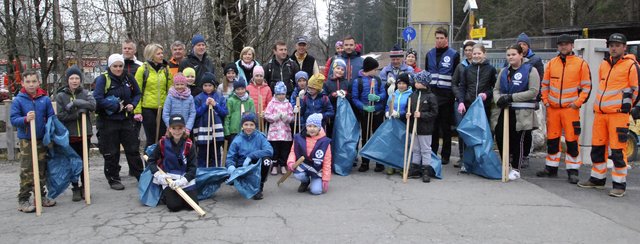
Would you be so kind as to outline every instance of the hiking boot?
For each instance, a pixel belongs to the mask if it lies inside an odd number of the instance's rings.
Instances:
[[[73,194],[72,197],[72,201],[77,202],[82,200],[83,198],[83,192],[81,187],[73,187],[72,190]]]
[[[42,206],[45,207],[52,207],[56,205],[56,201],[47,197],[43,197],[42,200]]]
[[[360,167],[358,168],[358,172],[365,172],[369,170],[369,164],[367,163],[361,163]]]
[[[263,198],[263,194],[261,191],[259,192],[251,198],[254,200],[262,200]]]
[[[20,211],[26,213],[32,213],[36,211],[35,207],[30,201],[26,200],[21,200],[20,202],[19,200],[18,211]]]
[[[271,175],[277,175],[278,173],[278,168],[279,167],[276,166],[272,167],[271,171]]]
[[[459,159],[453,163],[453,167],[456,168],[460,168],[462,164],[462,159]]]
[[[568,171],[567,169],[568,177],[568,182],[571,184],[577,184],[579,182],[578,171],[577,169],[569,169]]]
[[[616,197],[623,197],[625,194],[625,190],[623,189],[617,189],[615,188],[609,191],[609,196]]]
[[[300,186],[299,186],[297,191],[300,193],[306,192],[308,189],[310,182],[301,182]]]
[[[428,172],[428,168],[432,168],[429,166],[424,166],[422,170],[423,174],[422,172],[422,182],[425,183],[429,183],[430,181],[430,177]]]
[[[598,184],[594,183],[590,180],[586,180],[588,181],[582,182],[577,183],[577,186],[583,188],[591,188],[600,189],[604,189],[604,184]]]
[[[432,177],[436,177],[436,173],[434,169],[434,168],[429,165],[430,166],[425,166],[426,168],[425,172],[428,176]]]
[[[386,172],[387,175],[391,175],[395,174],[395,169],[390,167],[390,168],[387,169]]]
[[[113,181],[108,184],[110,184],[110,188],[114,190],[124,190],[125,188],[125,186],[119,181]]]
[[[421,170],[419,165],[411,163],[409,169],[408,178],[415,179],[420,178],[422,177],[423,171]]]
[[[557,177],[557,172],[558,168],[556,167],[544,166],[546,167],[542,170],[537,172],[536,175],[538,177],[544,177],[553,178]]]
[[[380,172],[384,171],[385,168],[384,165],[380,164],[376,164],[374,171],[375,172]]]

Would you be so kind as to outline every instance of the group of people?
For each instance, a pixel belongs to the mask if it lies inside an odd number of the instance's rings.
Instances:
[[[307,37],[296,38],[296,51],[289,56],[285,42],[278,41],[272,46],[273,57],[262,65],[257,62],[254,48],[244,47],[238,60],[225,66],[222,81],[217,82],[213,64],[207,55],[205,38],[198,34],[191,39],[192,50],[185,56],[186,45],[176,40],[170,48],[173,56],[166,62],[164,48],[158,44],[148,44],[143,51],[144,62],[137,60],[135,42],[128,40],[122,43],[122,54],[109,55],[106,72],[96,78],[93,92],[83,89],[83,73],[75,66],[68,69],[65,77],[67,85],[55,94],[56,111],[34,72],[24,72],[23,87],[11,107],[11,123],[18,128],[22,157],[20,178],[19,211],[34,212],[34,206],[29,200],[33,185],[30,157],[29,123],[36,122],[41,186],[46,180],[45,146],[41,144],[47,119],[56,115],[68,129],[71,147],[82,157],[81,116],[95,112],[98,143],[104,161],[104,173],[112,190],[122,190],[119,161],[122,144],[129,168],[129,174],[139,180],[144,164],[140,154],[140,129],[144,128],[147,146],[157,144],[149,154],[147,163],[154,174],[154,182],[163,186],[163,200],[173,212],[190,206],[174,192],[181,187],[195,200],[195,172],[198,167],[225,167],[230,175],[239,168],[261,163],[261,189],[252,199],[263,199],[262,189],[269,173],[274,175],[292,172],[301,183],[298,191],[319,194],[327,191],[332,172],[331,139],[336,132],[333,126],[338,99],[347,100],[361,126],[361,141],[364,146],[385,119],[398,119],[417,129],[408,177],[428,182],[435,173],[431,166],[431,151],[441,154],[442,164],[449,164],[452,130],[475,100],[481,98],[501,151],[503,126],[509,127],[510,179],[519,179],[520,164],[531,148],[531,131],[538,126],[535,112],[540,101],[547,107],[548,153],[545,170],[537,173],[538,177],[556,177],[560,160],[560,136],[564,134],[567,146],[566,162],[569,182],[588,188],[603,188],[606,177],[606,160],[609,150],[614,163],[612,196],[623,196],[625,192],[626,160],[624,153],[629,113],[640,119],[640,108],[634,107],[637,101],[637,63],[632,55],[625,55],[626,36],[615,33],[607,41],[611,56],[601,64],[598,90],[596,95],[592,158],[594,163],[590,180],[578,183],[578,169],[581,164],[577,140],[581,130],[578,110],[592,94],[588,63],[573,54],[573,39],[565,34],[558,39],[558,57],[551,60],[545,70],[541,60],[530,48],[529,38],[523,32],[518,38],[518,43],[506,48],[507,65],[499,72],[487,61],[485,46],[471,42],[464,43],[464,59],[448,45],[448,31],[439,27],[435,32],[436,46],[426,54],[424,71],[417,64],[418,54],[412,50],[405,52],[397,46],[390,51],[391,63],[378,73],[379,63],[372,57],[363,58],[356,48],[355,38],[348,36],[336,43],[336,53],[327,60],[324,71],[319,67],[315,58],[307,52]],[[81,181],[73,184],[73,202],[83,199]],[[369,159],[362,158],[358,171],[369,171]],[[42,204],[46,207],[55,205],[55,201],[45,197]],[[385,171],[384,165],[376,163],[375,172]],[[503,125],[505,113],[509,113],[509,125]],[[464,144],[461,140],[459,150],[463,156]],[[387,174],[394,174],[394,168],[387,168]],[[86,129],[91,137],[91,122]],[[453,165],[461,167],[462,159]],[[300,165],[294,163],[303,157]]]

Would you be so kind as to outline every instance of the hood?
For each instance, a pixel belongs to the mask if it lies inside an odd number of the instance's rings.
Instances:
[[[32,100],[42,96],[47,96],[47,92],[43,89],[42,88],[38,88],[35,95],[33,96],[27,93],[26,89],[23,87],[22,89],[21,87],[20,93],[17,95],[27,98],[32,99]]]

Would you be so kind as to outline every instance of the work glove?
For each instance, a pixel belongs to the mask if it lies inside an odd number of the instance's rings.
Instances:
[[[187,185],[188,183],[187,179],[185,177],[181,177],[178,179],[173,181],[170,185],[171,188],[175,190],[179,188],[181,188]]]
[[[293,111],[293,113],[297,113],[295,114],[299,113],[299,106],[294,106]]]
[[[287,163],[287,169],[291,172],[293,172],[295,169],[293,167],[295,163],[292,161],[288,162]]]
[[[134,116],[134,120],[140,122],[144,121],[143,120],[143,116],[140,114],[135,114]]]
[[[369,94],[368,97],[368,101],[372,102],[376,102],[380,101],[380,96],[379,96],[375,94]]]
[[[338,90],[337,92],[337,96],[343,98],[345,98],[346,94],[347,93],[343,90]]]
[[[504,95],[500,97],[496,103],[497,106],[502,109],[507,108],[512,101],[512,95],[508,94],[509,95]]]
[[[388,110],[386,113],[385,111],[385,116],[386,118],[390,118],[391,115],[390,114]]]
[[[459,103],[459,104],[457,109],[458,113],[463,114],[466,112],[466,108],[464,104],[465,103]]]
[[[233,166],[229,166],[227,169],[228,174],[231,175],[236,169],[236,167],[232,165]]]
[[[370,113],[375,112],[375,106],[365,106],[364,105],[363,110]]]
[[[73,101],[73,104],[78,108],[89,109],[91,106],[90,102],[86,101],[88,100],[81,99],[77,99]]]
[[[387,78],[387,84],[395,84],[396,82],[396,80],[394,76],[392,76],[394,75],[390,73]]]
[[[634,120],[636,120],[640,119],[640,107],[638,107],[636,106],[632,108],[631,113],[632,116]]]
[[[395,83],[392,84],[388,87],[387,92],[388,96],[390,97],[394,94],[396,87]]]
[[[324,193],[325,191],[325,194],[328,190],[329,183],[328,181],[324,181],[323,179],[322,184],[322,189]]]
[[[65,106],[65,109],[68,111],[74,110],[73,109],[75,105],[73,102],[71,102],[69,103]]]
[[[481,97],[483,101],[485,101],[487,97],[488,96],[484,93],[480,93],[479,92],[478,97]]]
[[[242,165],[242,167],[247,167],[251,162],[252,161],[250,157],[246,157]]]
[[[302,98],[305,94],[307,92],[303,89],[304,90],[300,90],[298,96],[298,97]]]
[[[168,184],[167,180],[165,179],[170,178],[168,179],[172,178],[168,175],[159,171],[158,171],[153,175],[154,177],[155,183],[165,186],[169,185]]]
[[[395,118],[399,118],[400,116],[399,112],[397,111],[393,111],[391,115],[391,117]]]

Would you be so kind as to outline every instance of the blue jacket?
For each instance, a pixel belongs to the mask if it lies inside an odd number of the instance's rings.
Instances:
[[[169,120],[171,115],[175,114],[179,114],[183,116],[186,122],[186,128],[192,131],[196,116],[196,112],[194,100],[193,96],[189,95],[188,99],[181,99],[174,97],[168,94],[164,104],[162,114],[162,118],[168,129],[169,125]]]
[[[359,72],[362,68],[364,59],[362,58],[360,53],[355,51],[353,53],[349,54],[345,52],[342,53],[341,57],[345,62],[347,66],[346,70],[345,71],[345,79],[350,81],[351,82],[359,76]],[[328,77],[333,77],[333,69],[329,69]],[[333,63],[336,59],[334,58],[331,65],[328,67],[333,67]]]
[[[379,75],[382,81],[382,82],[386,84],[389,74],[390,74],[395,78],[393,79],[397,79],[397,76],[398,75],[402,73],[408,73],[412,74],[414,73],[414,69],[410,66],[407,65],[403,62],[399,68],[399,70],[398,74],[396,75],[396,74],[393,73],[394,67],[390,64],[384,67],[381,71]]]
[[[33,100],[23,89],[14,99],[11,105],[10,120],[12,125],[17,128],[19,139],[25,139],[29,140],[31,137],[30,128],[30,124],[26,122],[26,116],[28,112],[35,111],[36,135],[37,140],[42,140],[45,134],[45,128],[48,118],[55,116],[51,101],[44,90],[40,89]]]
[[[369,105],[368,97],[370,90],[370,85],[372,78],[375,79],[374,92],[376,95],[380,96],[380,100],[374,104],[375,108],[375,111],[383,111],[385,108],[385,102],[387,99],[387,92],[384,86],[385,84],[381,82],[379,77],[374,77],[364,76],[361,72],[358,78],[352,82],[352,101],[355,106],[361,111],[363,111],[363,107]],[[361,82],[362,91],[360,91],[359,87]]]
[[[335,117],[335,112],[333,107],[329,99],[325,94],[321,93],[316,96],[314,100],[307,92],[304,97],[300,99],[300,112],[302,116],[300,120],[301,127],[304,127],[306,123],[306,118],[315,113],[321,113],[323,116],[323,122],[322,120],[323,127],[331,118],[331,120]]]
[[[300,91],[299,86],[298,88],[297,83],[289,99],[291,104],[292,104],[292,107],[295,107],[296,103],[296,98],[297,98]]]
[[[241,167],[245,159],[248,157],[252,159],[252,161],[266,157],[271,157],[273,154],[273,149],[264,134],[256,130],[251,134],[247,135],[246,133],[242,132],[238,133],[229,147],[225,167],[233,166],[237,167]]]
[[[228,113],[226,104],[226,100],[221,93],[215,91],[209,95],[203,92],[195,97],[196,119],[194,130],[195,139],[197,144],[206,144],[207,141],[210,141],[214,138],[207,138],[207,131],[211,131],[208,122],[209,118],[208,113],[208,107],[206,104],[206,100],[210,97],[214,99],[217,103],[214,108],[215,134],[210,136],[215,137],[216,141],[222,141],[224,138],[223,119]]]
[[[407,106],[407,102],[413,91],[411,87],[409,87],[405,92],[401,92],[398,89],[394,92],[395,98],[393,101],[393,107],[394,111],[398,111],[400,115],[400,118],[404,118],[406,113]],[[386,109],[387,113],[390,109],[391,102],[391,98],[390,97],[387,103]]]
[[[133,111],[127,113],[125,108],[122,111],[118,112],[119,108],[118,102],[106,98],[110,96],[113,96],[123,101],[123,105],[131,104],[135,108],[139,102],[142,95],[134,77],[125,72],[120,77],[116,76],[109,71],[105,74],[98,75],[95,80],[95,88],[93,92],[93,95],[96,101],[96,110],[100,118],[104,118],[112,120],[122,120],[133,117]],[[105,92],[106,76],[108,76],[111,82],[107,92]],[[114,113],[110,115],[106,115],[106,110],[114,111]]]

